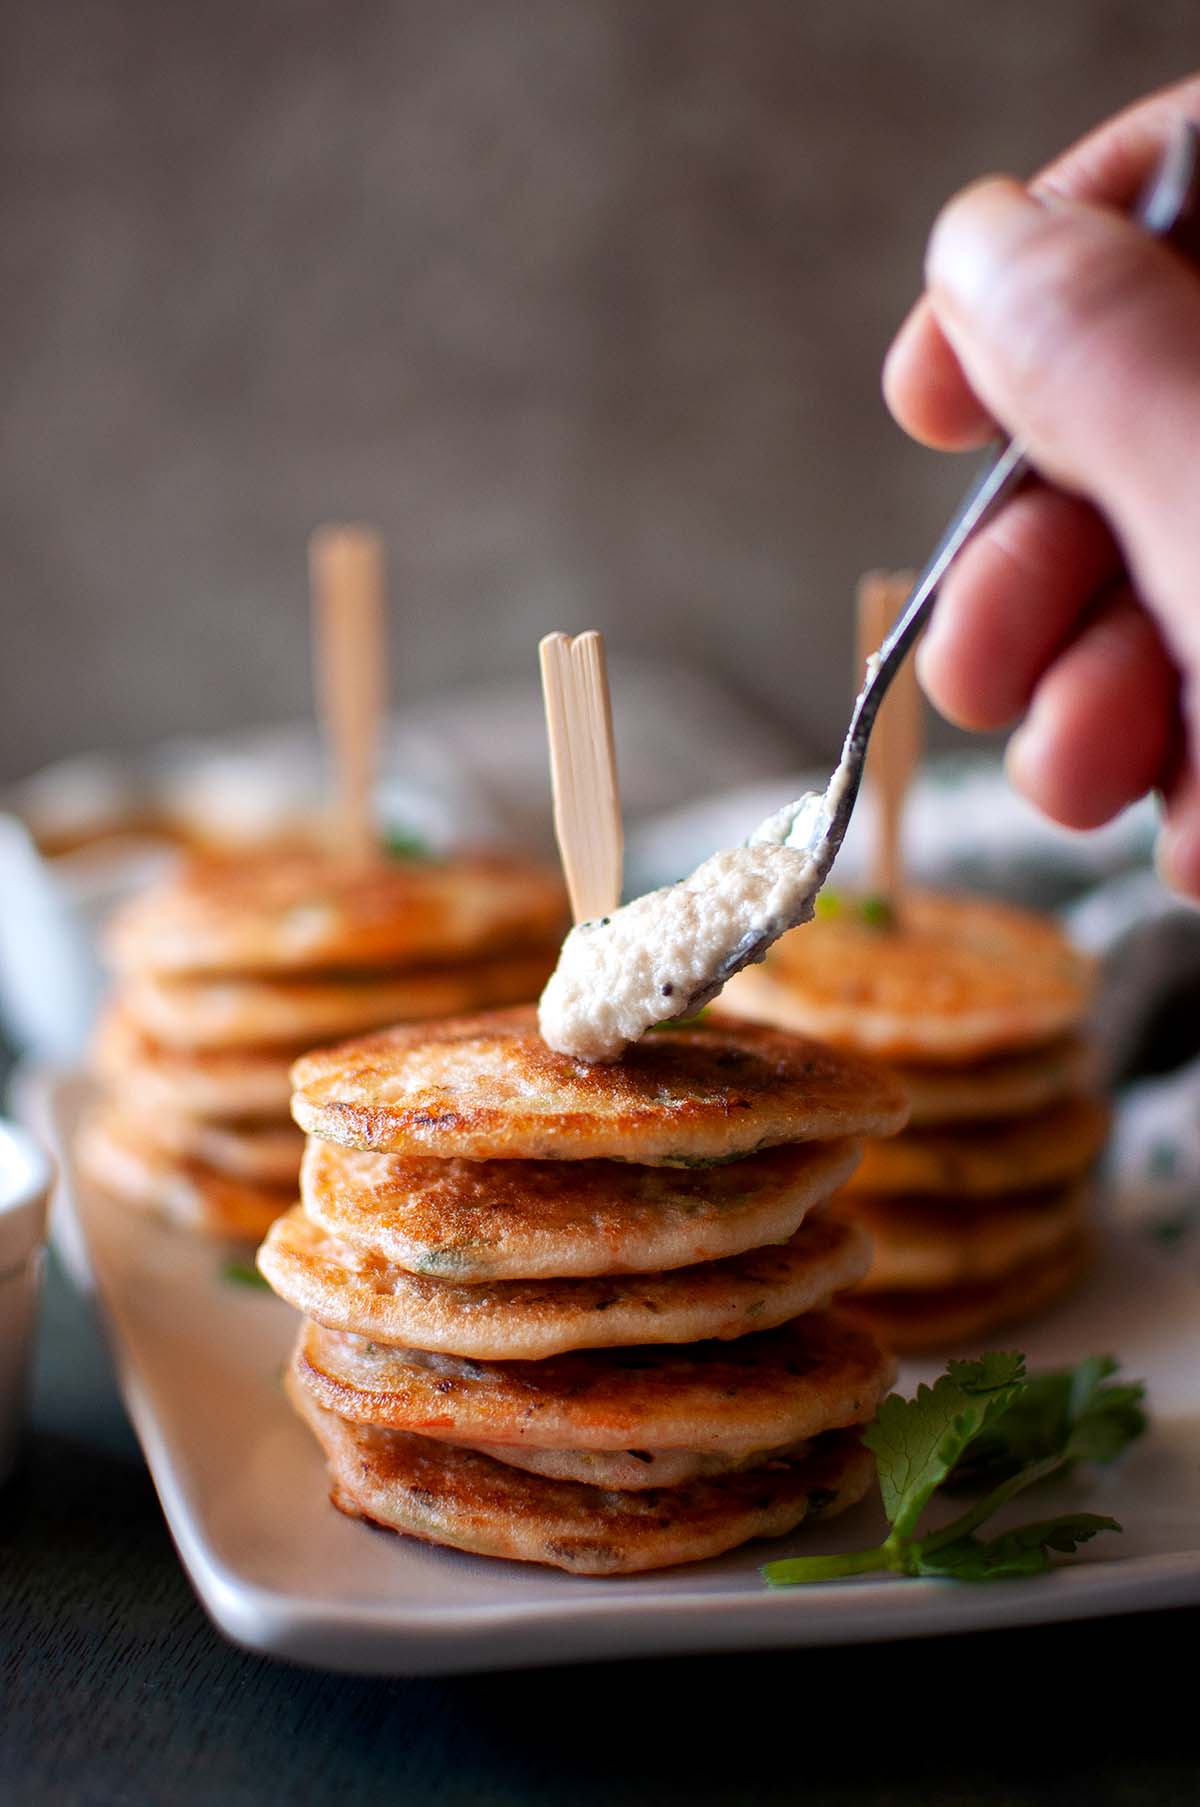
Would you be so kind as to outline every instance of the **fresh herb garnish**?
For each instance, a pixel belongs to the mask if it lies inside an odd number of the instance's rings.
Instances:
[[[424,860],[432,857],[432,851],[427,841],[413,831],[396,827],[387,829],[382,836],[382,846],[389,856],[396,859],[413,859]]]
[[[893,904],[886,898],[879,895],[868,895],[859,902],[859,914],[863,922],[869,927],[882,930],[894,928],[896,921],[896,914]]]
[[[235,1260],[230,1260],[222,1264],[221,1277],[229,1283],[266,1290],[271,1290],[268,1283],[261,1273],[251,1264]]]
[[[947,1486],[955,1491],[996,1486],[1029,1465],[1060,1454],[1065,1468],[1080,1462],[1108,1463],[1145,1430],[1148,1419],[1142,1407],[1146,1390],[1141,1383],[1104,1384],[1117,1372],[1118,1364],[1111,1356],[1094,1356],[1069,1369],[1029,1376],[1020,1394],[996,1424],[983,1431],[954,1470]]]
[[[711,1014],[707,1007],[702,1007],[695,1012],[686,1016],[671,1017],[651,1026],[652,1032],[663,1032],[694,1027],[705,1022]]]
[[[1033,1484],[1060,1476],[1079,1462],[1111,1463],[1146,1427],[1141,1384],[1104,1385],[1118,1366],[1109,1356],[1092,1357],[1070,1370],[1029,1377],[1020,1353],[992,1352],[975,1361],[952,1361],[932,1387],[921,1385],[913,1399],[890,1395],[862,1439],[875,1456],[884,1510],[892,1530],[881,1545],[841,1555],[787,1559],[766,1565],[761,1572],[770,1585],[791,1585],[877,1571],[981,1581],[1044,1573],[1054,1553],[1069,1553],[1102,1531],[1121,1531],[1116,1519],[1089,1513],[1069,1513],[981,1539],[976,1532],[1009,1500]],[[918,1524],[937,1490],[957,1491],[966,1486],[991,1489],[962,1515],[919,1536]]]

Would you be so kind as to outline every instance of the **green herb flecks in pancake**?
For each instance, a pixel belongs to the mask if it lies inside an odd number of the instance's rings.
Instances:
[[[383,1345],[309,1323],[302,1332],[295,1359],[296,1380],[324,1407],[348,1418],[469,1444],[602,1451],[693,1451],[733,1458],[802,1441],[871,1416],[894,1376],[894,1364],[871,1337],[835,1311],[809,1314],[779,1328],[728,1341],[578,1351],[538,1361],[467,1361],[451,1356]]]
[[[862,1278],[869,1262],[869,1244],[862,1232],[825,1214],[811,1216],[789,1242],[723,1260],[661,1273],[511,1281],[467,1285],[408,1272],[328,1235],[297,1208],[275,1223],[258,1253],[258,1264],[277,1294],[327,1328],[349,1331],[379,1342],[489,1360],[542,1360],[570,1349],[734,1339],[818,1309]]]
[[[465,1159],[620,1159],[646,1165],[725,1158],[780,1144],[895,1132],[907,1113],[902,1091],[890,1077],[860,1060],[802,1038],[722,1018],[643,1040],[617,1065],[592,1066],[552,1052],[540,1038],[533,1010],[510,1010],[435,1024],[403,1026],[301,1059],[294,1070],[293,1115],[310,1134],[337,1144],[382,1152]]]
[[[845,1183],[859,1154],[858,1143],[846,1139],[776,1148],[731,1164],[688,1170],[613,1162],[475,1161],[377,1154],[311,1141],[304,1157],[300,1190],[308,1216],[331,1235],[416,1272],[474,1283],[504,1279],[565,1278],[617,1272],[659,1272],[721,1259],[790,1239],[810,1211]]]
[[[587,1576],[632,1573],[714,1557],[757,1536],[780,1536],[817,1512],[830,1516],[858,1502],[871,1484],[872,1463],[853,1432],[831,1433],[797,1460],[670,1488],[620,1492],[531,1474],[476,1452],[402,1432],[346,1422],[322,1409],[292,1378],[289,1393],[325,1451],[335,1504],[343,1511],[391,1529],[467,1552],[549,1565]]]

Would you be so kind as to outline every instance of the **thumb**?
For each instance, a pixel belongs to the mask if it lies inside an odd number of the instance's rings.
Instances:
[[[968,188],[948,205],[934,227],[926,265],[930,300],[969,381],[992,415],[1025,444],[1034,463],[1050,480],[1086,496],[1105,514],[1124,550],[1132,574],[1182,663],[1200,671],[1200,510],[1195,502],[1200,465],[1200,275],[1172,250],[1117,213],[1053,196],[1035,197],[1013,180],[992,178]]]

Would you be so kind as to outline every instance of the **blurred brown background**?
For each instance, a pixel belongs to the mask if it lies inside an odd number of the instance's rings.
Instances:
[[[948,191],[989,167],[1025,171],[1107,110],[1200,62],[1196,0],[918,0],[872,5],[756,0],[9,0],[0,15],[0,311],[4,578],[0,778],[64,752],[301,714],[308,707],[304,537],[321,517],[364,516],[381,524],[393,548],[395,688],[400,699],[458,679],[532,671],[534,639],[549,627],[600,625],[623,652],[682,648],[796,736],[797,757],[831,750],[845,720],[852,580],[865,564],[920,560],[965,478],[963,468],[905,444],[878,400],[879,358],[916,289],[927,226]]]

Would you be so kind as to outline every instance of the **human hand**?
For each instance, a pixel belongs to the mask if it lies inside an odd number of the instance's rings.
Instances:
[[[884,393],[896,417],[916,438],[949,450],[980,443],[1001,427],[1024,443],[1035,466],[1056,486],[1034,483],[1014,497],[965,549],[946,579],[918,659],[922,682],[943,714],[967,727],[993,729],[1025,716],[1008,749],[1011,780],[1047,814],[1072,827],[1095,827],[1153,787],[1165,795],[1159,866],[1176,888],[1200,897],[1200,272],[1129,220],[1127,212],[1179,120],[1200,121],[1200,76],[1134,105],[1072,148],[1025,187],[1000,177],[973,184],[948,204],[933,227],[926,267],[927,291],[899,332],[885,364]]]

